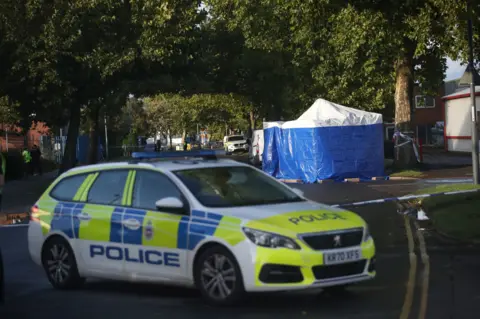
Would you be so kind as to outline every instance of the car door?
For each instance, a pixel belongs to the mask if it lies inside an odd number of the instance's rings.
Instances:
[[[160,172],[147,169],[135,169],[133,175],[130,191],[130,200],[131,208],[126,210],[124,220],[133,227],[124,228],[123,242],[129,253],[130,260],[125,261],[125,270],[128,276],[133,277],[143,276],[169,280],[181,280],[187,278],[187,254],[186,245],[189,216],[189,204],[179,189],[169,177]],[[156,207],[155,202],[166,197],[175,197],[182,201],[185,207],[185,211],[159,211]]]
[[[82,212],[78,217],[77,247],[81,254],[82,261],[89,273],[101,273],[111,275],[116,277],[123,274],[123,270],[125,254],[122,239],[122,231],[123,227],[121,218],[125,207],[124,193],[128,187],[127,182],[130,173],[128,169],[114,169],[98,172],[92,176],[81,197],[80,201],[84,202]]]

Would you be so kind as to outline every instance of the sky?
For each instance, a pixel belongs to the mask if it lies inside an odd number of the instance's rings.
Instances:
[[[459,61],[452,61],[451,59],[447,58],[447,67],[446,76],[445,80],[451,80],[460,78],[464,72],[466,67],[466,65],[462,66]]]

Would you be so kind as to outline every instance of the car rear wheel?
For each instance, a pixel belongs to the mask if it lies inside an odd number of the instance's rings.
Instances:
[[[54,237],[46,242],[43,249],[42,258],[42,263],[47,276],[52,286],[58,289],[71,289],[80,287],[85,281],[79,274],[75,257],[73,252],[68,242],[64,239],[60,237]]]
[[[232,305],[241,300],[245,294],[242,275],[234,256],[225,248],[221,246],[214,246],[204,251],[199,257],[196,263],[194,272],[196,285],[200,290],[204,298],[208,303],[221,306]]]

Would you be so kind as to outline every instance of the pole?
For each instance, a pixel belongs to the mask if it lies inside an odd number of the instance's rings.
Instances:
[[[479,185],[479,159],[478,155],[479,151],[479,145],[477,129],[477,118],[476,105],[475,88],[475,84],[473,50],[473,44],[472,11],[469,5],[469,0],[467,3],[467,8],[469,16],[468,25],[468,31],[469,53],[469,66],[471,70],[470,94],[471,104],[472,121],[471,125],[472,129],[471,137],[472,145],[472,159],[473,177],[473,181],[475,185]]]
[[[8,128],[5,129],[5,135],[6,147],[6,151],[7,153],[9,149],[8,148],[8,142],[9,144],[8,137]]]
[[[107,120],[107,116],[105,112],[104,118],[105,134],[105,146],[106,158],[108,161],[109,157],[109,152],[108,141],[108,137]]]

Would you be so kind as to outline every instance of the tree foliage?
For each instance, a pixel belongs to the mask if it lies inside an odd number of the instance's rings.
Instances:
[[[209,132],[218,138],[224,134],[227,129],[231,129],[248,130],[248,115],[252,107],[246,98],[231,94],[197,94],[189,96],[184,96],[177,94],[160,94],[153,97],[145,98],[143,102],[145,106],[146,116],[147,122],[152,134],[157,132],[161,133],[163,137],[188,134],[196,132],[197,128],[208,128]]]

